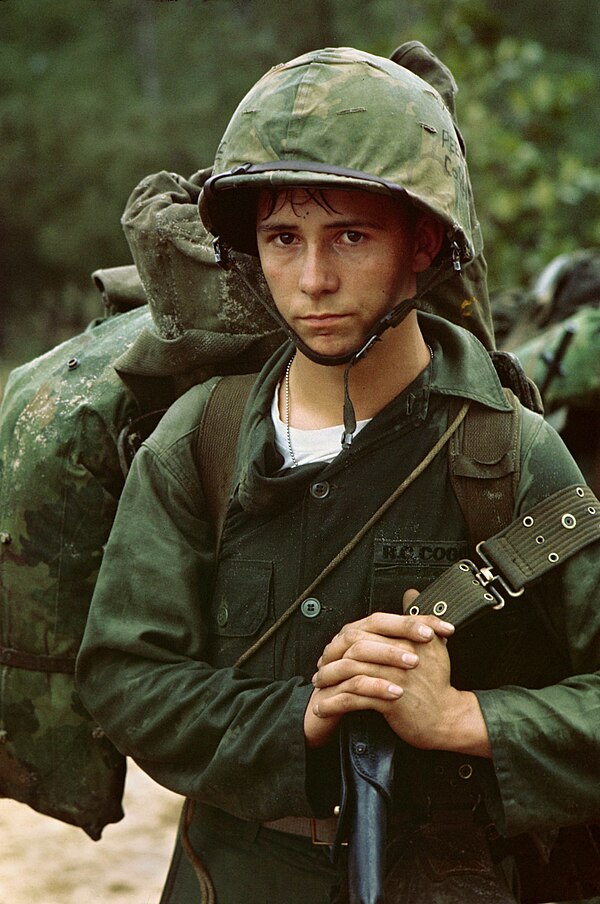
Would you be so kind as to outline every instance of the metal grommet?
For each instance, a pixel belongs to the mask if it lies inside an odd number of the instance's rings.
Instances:
[[[470,779],[473,774],[473,768],[470,764],[466,763],[465,764],[461,764],[458,770],[458,773],[461,779],[466,780]]]
[[[413,605],[408,609],[408,614],[415,616],[420,614],[420,610],[419,606],[415,605]]]
[[[525,516],[522,521],[523,526],[527,528],[531,527],[534,523],[534,519],[530,516]]]
[[[596,514],[596,510],[595,507],[591,506],[589,506],[587,510],[589,514]]]
[[[67,363],[67,367],[69,370],[73,370],[80,366],[80,361],[78,357],[73,357],[69,359]]]
[[[578,496],[583,497],[584,495],[584,490],[580,487],[579,486],[576,490]]]
[[[459,569],[464,572],[469,572],[470,570],[469,566],[465,563],[460,563],[459,565]]]
[[[561,524],[567,529],[572,529],[576,527],[577,521],[575,517],[570,513],[565,513],[561,519]]]
[[[553,552],[548,555],[548,561],[554,563],[558,562],[560,557],[557,553]]]
[[[433,613],[437,616],[441,616],[445,614],[448,608],[448,604],[443,600],[436,603],[433,608]]]
[[[308,598],[301,604],[301,613],[307,618],[311,619],[317,617],[321,611],[321,604],[319,600],[315,598]]]
[[[495,601],[495,597],[491,594],[487,593],[484,593],[484,599],[488,601]]]
[[[359,742],[354,745],[354,749],[357,754],[361,755],[367,752],[367,746],[364,742]]]
[[[228,608],[226,604],[222,604],[218,610],[217,615],[217,623],[219,627],[223,627],[227,624],[229,616]]]
[[[538,545],[542,545],[545,541],[545,538],[541,535],[540,535],[536,537],[536,542]]]

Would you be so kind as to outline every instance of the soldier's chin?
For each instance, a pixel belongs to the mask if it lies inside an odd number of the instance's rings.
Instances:
[[[333,359],[330,364],[342,366],[344,362],[338,362],[334,359],[350,359],[361,347],[360,343],[355,344],[337,341],[336,342],[318,341],[304,342],[304,349],[299,346],[298,351],[306,357],[311,358],[311,354],[314,358]],[[326,364],[327,360],[314,362]]]

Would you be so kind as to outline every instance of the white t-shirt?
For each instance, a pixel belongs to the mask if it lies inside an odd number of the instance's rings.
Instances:
[[[290,438],[295,457],[298,465],[319,461],[330,462],[341,452],[344,428],[342,423],[331,427],[310,430],[290,427]],[[288,444],[287,425],[280,419],[278,402],[280,385],[278,383],[273,397],[271,409],[271,414],[275,430],[275,439],[276,447],[284,459],[284,468],[290,468],[294,466]],[[368,423],[370,419],[365,419],[358,422],[354,436]]]

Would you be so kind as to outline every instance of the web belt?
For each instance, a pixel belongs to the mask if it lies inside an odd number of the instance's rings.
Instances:
[[[586,546],[600,539],[600,504],[591,490],[585,486],[572,485],[559,491],[542,501],[503,530],[477,545],[476,551],[481,563],[465,558],[452,565],[437,579],[422,591],[416,601],[407,610],[408,614],[417,615],[435,614],[457,626],[461,626],[487,609],[498,610],[505,606],[506,596],[517,597],[523,593],[526,585],[536,580]]]

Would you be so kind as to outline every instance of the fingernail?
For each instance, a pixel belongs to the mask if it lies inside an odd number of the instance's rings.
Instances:
[[[388,685],[388,692],[392,695],[396,697],[400,697],[403,693],[403,689],[395,684]]]
[[[418,629],[418,633],[423,637],[429,639],[433,636],[434,632],[433,629],[426,625],[420,625]]]
[[[413,665],[417,664],[418,660],[418,656],[415,654],[410,652],[406,652],[402,654],[402,661],[409,665]]]
[[[450,623],[445,621],[441,621],[441,626],[447,630],[454,632],[455,628],[455,626],[454,625]]]
[[[311,679],[311,683],[314,685],[316,685],[316,681],[318,673],[318,672],[314,674]]]

